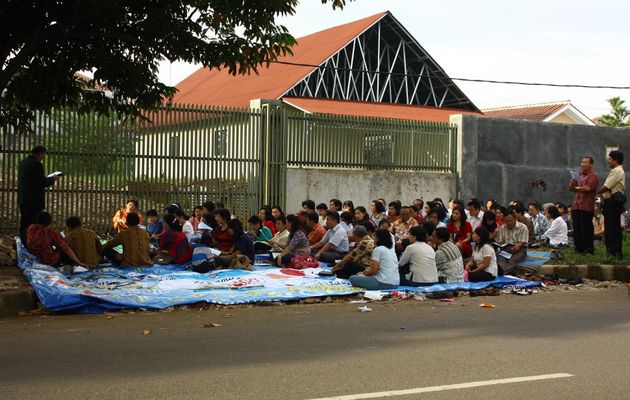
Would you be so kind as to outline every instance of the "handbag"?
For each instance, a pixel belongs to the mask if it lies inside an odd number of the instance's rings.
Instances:
[[[292,258],[289,263],[289,268],[297,269],[314,268],[319,268],[319,263],[316,259],[309,255],[299,255]]]
[[[165,265],[173,264],[175,260],[173,256],[172,257],[168,251],[159,251],[153,258],[152,260],[154,264]]]
[[[251,261],[247,256],[243,255],[236,255],[231,261],[228,267],[228,269],[239,269],[243,270],[252,271],[253,269],[252,264],[251,266]]]
[[[213,261],[212,261],[205,260],[200,263],[195,265],[193,265],[192,269],[194,272],[201,273],[207,273],[212,270],[216,269],[216,267]]]
[[[617,192],[613,194],[611,198],[613,204],[622,205],[626,204],[627,198],[624,193],[620,192]]]

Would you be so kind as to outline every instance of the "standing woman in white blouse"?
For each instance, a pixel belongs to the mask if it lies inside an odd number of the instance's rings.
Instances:
[[[553,206],[550,206],[545,209],[545,216],[550,222],[548,230],[544,233],[544,237],[549,240],[549,246],[556,247],[568,244],[568,228],[557,207]]]

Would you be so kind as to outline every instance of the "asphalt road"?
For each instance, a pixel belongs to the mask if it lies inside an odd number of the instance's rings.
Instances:
[[[459,299],[454,303],[408,301],[372,304],[373,312],[362,313],[356,308],[362,304],[326,304],[224,308],[220,309],[105,315],[38,316],[0,319],[0,399],[309,399],[562,373],[573,375],[565,378],[474,387],[390,397],[394,399],[630,399],[630,298],[624,288],[586,292],[541,293],[531,296],[504,295],[496,297]],[[481,302],[495,303],[495,309],[479,308]],[[211,328],[202,325],[213,322],[223,326]]]

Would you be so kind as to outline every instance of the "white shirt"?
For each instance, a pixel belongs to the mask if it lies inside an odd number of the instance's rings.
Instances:
[[[192,225],[189,221],[185,221],[182,227],[182,231],[186,234],[186,237],[190,240],[194,234],[193,226]]]
[[[559,217],[553,220],[544,235],[549,241],[550,246],[557,246],[561,244],[568,244],[568,229],[566,223],[560,215]]]
[[[481,223],[484,213],[484,212],[480,210],[478,215],[476,216],[478,217],[469,216],[467,219],[467,220],[471,225],[473,230],[477,228]]]
[[[351,224],[347,224],[346,222],[342,221],[338,224],[347,232],[351,232],[353,228],[353,225]]]
[[[328,230],[325,235],[320,242],[322,244],[330,243],[332,246],[331,250],[343,253],[347,253],[349,250],[349,243],[346,231],[343,228],[339,223],[333,228]]]
[[[490,263],[484,271],[488,272],[494,276],[497,276],[498,272],[498,268],[497,264],[496,253],[493,247],[490,244],[486,244],[477,250],[476,245],[473,251],[473,258],[477,266],[481,265],[485,257],[490,257]]]
[[[400,284],[400,278],[396,253],[393,248],[389,249],[384,246],[377,246],[373,251],[372,256],[372,260],[379,262],[379,270],[373,277],[381,283],[387,284],[398,285]]]
[[[402,266],[410,263],[410,271],[406,276],[406,278],[415,282],[426,283],[434,283],[438,281],[437,267],[435,261],[435,252],[427,243],[416,241],[416,242],[407,246],[398,264]]]
[[[438,228],[447,228],[447,225],[443,222],[438,222],[437,226],[435,227]]]

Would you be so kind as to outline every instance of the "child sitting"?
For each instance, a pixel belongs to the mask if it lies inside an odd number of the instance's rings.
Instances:
[[[160,237],[164,230],[163,220],[158,216],[157,210],[151,209],[146,214],[147,218],[147,222],[146,229],[149,235],[152,242],[158,242]]]

